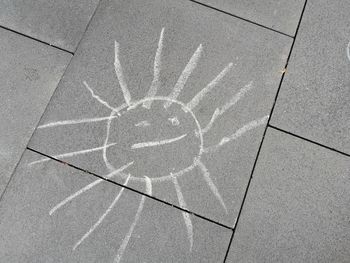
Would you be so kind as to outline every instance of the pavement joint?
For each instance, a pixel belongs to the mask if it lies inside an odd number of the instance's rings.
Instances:
[[[222,13],[236,18],[244,21],[255,25],[263,28],[274,32],[291,38],[294,38],[295,36],[290,35],[283,32],[269,27],[258,23],[253,21],[239,16],[226,11],[220,9],[203,3],[193,0],[187,0],[189,1],[203,6],[208,8]]]
[[[252,179],[259,159],[260,155],[268,129],[270,128],[269,132],[273,129],[289,136],[296,138],[310,144],[316,145],[350,158],[350,154],[308,138],[278,127],[274,125],[270,124],[280,92],[289,63],[295,44],[308,1],[304,0],[303,6],[296,29],[294,36],[242,17],[196,0],[187,0],[202,7],[227,15],[256,26],[268,30],[263,34],[267,34],[271,31],[284,36],[291,38],[291,43],[286,61],[280,75],[280,79],[276,78],[276,85],[278,82],[278,87],[276,93],[270,97],[272,103],[269,116],[260,141],[257,152],[252,154],[253,163],[252,168],[247,167],[247,177],[249,176],[247,185],[242,189],[243,197],[241,202],[238,206],[238,213],[234,225],[228,226],[228,224],[221,223],[210,218],[211,216],[207,217],[174,204],[128,186],[104,177],[91,169],[84,169],[71,163],[60,160],[51,155],[46,154],[29,146],[32,137],[35,132],[31,136],[25,149],[69,167],[118,186],[131,191],[144,197],[147,197],[161,203],[197,217],[208,222],[232,231],[228,233],[229,240],[228,244],[224,241],[222,252],[224,255],[224,263],[228,260],[229,254],[234,249],[231,249],[235,235],[238,223],[242,213],[248,193],[251,188]],[[64,72],[48,102],[38,123],[40,123],[55,93],[68,69],[74,55],[80,46],[89,28],[91,23],[95,16],[97,11],[101,4],[101,0],[99,0],[97,5],[90,18],[80,39],[74,50],[70,51],[60,47],[30,36],[7,27],[0,25],[0,28],[6,30],[24,37],[54,48],[72,55],[71,59],[64,71]],[[13,170],[9,179],[6,184],[4,190],[0,195],[0,203],[8,189],[18,167],[21,162],[19,161]],[[21,160],[25,152],[24,150],[20,159]],[[224,245],[228,245],[226,251]],[[251,169],[250,176],[248,170]]]
[[[308,142],[319,146],[327,149],[338,153],[344,155],[348,157],[350,157],[350,154],[343,152],[325,145],[309,139],[293,133],[282,129],[277,127],[270,124],[268,124],[268,128],[269,127],[289,135],[300,139]]]
[[[74,54],[77,50],[81,43],[81,42],[83,39],[87,31],[90,26],[91,22],[95,15],[97,11],[100,6],[101,0],[99,0],[99,1],[96,6],[96,7],[89,20],[85,28],[84,32],[81,37],[76,46],[75,50],[73,54],[74,56]]]
[[[63,161],[62,161],[51,156],[40,152],[36,150],[29,147],[27,147],[27,150],[29,150],[40,155],[41,155],[54,161],[56,161],[64,165],[68,165],[70,167],[80,171],[96,177],[105,181],[126,189],[127,189],[133,192],[149,198],[177,209],[190,214],[217,225],[223,227],[227,229],[233,230],[234,228],[228,226],[196,213],[165,201],[159,199],[153,196],[147,194],[125,185],[119,183],[109,179],[101,176],[97,174],[81,168],[67,162]]]
[[[292,43],[286,62],[284,69],[284,71],[282,74],[278,89],[271,109],[270,116],[269,114],[270,117],[265,128],[261,141],[253,166],[249,180],[246,189],[241,205],[237,218],[235,226],[230,240],[228,246],[225,257],[224,262],[225,263],[228,256],[231,245],[232,244],[235,233],[242,211],[252,179],[255,169],[260,153],[264,140],[267,130],[270,125],[270,121],[272,117],[273,111],[275,107],[276,103],[284,78],[293,49],[295,42],[299,29],[303,16],[307,4],[307,0],[305,0],[304,4],[296,30],[295,36]]]
[[[62,48],[51,44],[49,43],[38,39],[22,33],[9,28],[5,27],[1,25],[0,24],[0,28],[1,28],[22,36],[38,42],[49,46],[54,48],[68,53],[72,55],[75,53],[68,50]]]

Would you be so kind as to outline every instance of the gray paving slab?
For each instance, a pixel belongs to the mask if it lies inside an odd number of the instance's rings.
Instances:
[[[258,161],[232,244],[227,262],[345,262],[350,262],[350,231],[349,227],[350,217],[349,205],[350,201],[350,158],[340,154],[269,128]]]
[[[314,1],[308,1],[292,54],[286,75],[276,105],[271,122],[275,126],[325,145],[350,154],[350,77],[349,73],[350,67],[350,23],[349,19],[350,1]]]
[[[0,194],[2,193],[34,130],[39,120],[71,57],[71,55],[11,32],[0,29],[0,44],[1,48],[0,59],[0,81],[1,85],[0,94],[0,185]]]
[[[292,36],[294,36],[302,11],[305,0],[295,0],[291,1],[287,0],[252,0],[248,1],[242,0],[196,0],[196,1],[213,7],[249,20]]]
[[[81,189],[100,179],[58,162],[51,162],[40,166],[31,166],[27,164],[38,158],[37,154],[27,150],[16,171],[10,183],[0,204],[0,257],[3,262],[182,262],[223,262],[232,230],[226,228],[189,214],[165,204],[103,180],[89,189],[55,210],[56,205]],[[145,187],[148,191],[152,191],[149,186]],[[97,221],[99,224],[93,227]]]
[[[188,1],[147,1],[102,1],[67,72],[59,86],[30,144],[32,148],[103,176],[123,167],[124,171],[116,176],[112,174],[111,180],[121,183],[125,181],[127,174],[132,174],[129,186],[144,192],[144,176],[151,177],[154,184],[153,196],[183,207],[219,222],[232,226],[238,213],[267,119],[272,104],[291,43],[290,38],[273,32]],[[126,103],[134,106],[123,106],[117,114],[115,108]],[[105,118],[101,121],[83,122],[92,118]],[[118,49],[118,59],[115,66],[115,44]],[[211,118],[215,119],[210,130],[209,125]],[[31,165],[41,165],[40,161]],[[60,155],[71,152],[75,154]]]
[[[98,4],[98,0],[73,1],[69,0],[38,0],[34,1],[16,0],[2,0],[0,3],[0,25],[48,43],[55,46],[74,52]]]

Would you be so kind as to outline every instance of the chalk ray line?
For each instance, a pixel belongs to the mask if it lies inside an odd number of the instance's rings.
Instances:
[[[142,196],[141,200],[132,224],[128,232],[124,238],[117,252],[117,254],[114,260],[115,263],[119,263],[122,258],[122,257],[127,246],[131,236],[138,221],[141,213],[143,209],[146,196]],[[151,197],[152,193],[152,183],[150,178],[146,176],[145,175],[146,189],[146,194],[150,195]]]
[[[206,153],[214,151],[221,147],[223,145],[237,139],[243,135],[247,132],[262,125],[266,124],[269,118],[269,115],[268,115],[256,120],[254,120],[246,124],[237,130],[231,135],[228,137],[223,137],[220,142],[216,145],[208,147],[204,149],[203,150],[204,153]]]
[[[350,41],[347,46],[347,55],[349,62],[350,60]]]
[[[89,230],[89,231],[85,233],[79,241],[74,245],[73,250],[80,246],[80,245],[85,239],[89,237],[90,233],[91,235],[95,229],[102,223],[105,218],[111,211],[117,203],[121,196],[125,188],[122,188],[117,195],[110,205],[98,220]],[[127,185],[131,175],[128,175],[128,176],[123,185],[125,186]]]
[[[197,65],[199,58],[200,60],[201,54],[203,49],[202,44],[200,44],[185,67],[183,71],[177,81],[177,82],[174,87],[172,93],[167,97],[172,100],[176,100],[179,95],[184,87],[188,79]],[[170,101],[168,101],[164,103],[164,107],[166,108],[171,107],[169,106],[173,103]]]
[[[85,192],[99,184],[105,180],[101,179],[98,179],[93,182],[87,185],[79,190],[73,194],[69,196],[63,200],[54,207],[49,211],[49,215],[51,215],[60,208],[77,197],[81,194]],[[121,172],[126,169],[134,163],[132,162],[129,163],[117,169],[105,176],[106,179],[110,179],[111,178],[120,172]]]
[[[99,122],[100,121],[108,120],[110,119],[109,115],[108,117],[89,118],[84,119],[72,120],[66,120],[62,121],[52,122],[38,126],[39,129],[45,128],[49,128],[57,126],[67,125],[71,125],[85,123]],[[118,116],[115,116],[111,118],[115,118]]]
[[[154,141],[138,143],[132,145],[131,148],[134,149],[142,148],[147,147],[151,147],[158,146],[175,142],[176,141],[180,140],[186,136],[187,136],[187,134],[183,134],[183,135],[170,139],[167,139],[158,141]]]
[[[158,90],[160,86],[160,80],[159,82],[160,75],[161,65],[161,56],[163,47],[164,27],[163,27],[160,34],[158,45],[154,61],[154,69],[153,67],[154,74],[152,82],[149,90],[146,96],[147,97],[154,97],[157,93]],[[143,103],[143,107],[144,107],[148,109],[151,107],[152,101],[153,100],[150,100]]]
[[[150,123],[148,121],[144,120],[139,122],[133,125],[136,127],[143,127],[150,126]]]
[[[252,82],[249,83],[239,90],[239,92],[234,95],[230,100],[229,102],[224,105],[220,108],[216,108],[216,109],[213,114],[210,121],[204,129],[202,129],[203,134],[209,131],[218,117],[225,113],[225,112],[233,106],[242,98],[243,98],[246,93],[251,89],[252,89]]]
[[[110,126],[112,121],[113,113],[112,113],[109,120],[107,122],[106,139],[105,137],[103,152],[103,159],[107,168],[110,172],[113,172],[115,169],[109,162],[107,158],[107,150],[106,145],[108,144],[110,133]]]
[[[192,251],[193,245],[193,227],[189,213],[183,211],[182,213],[185,225],[187,230],[187,234],[190,245],[190,251]],[[177,195],[180,206],[180,207],[185,209],[188,210],[187,205],[185,201],[182,193],[181,188],[176,177],[174,175],[173,177],[173,181],[174,185]]]
[[[116,40],[115,42],[115,63],[114,61],[115,70],[124,98],[125,101],[128,106],[130,106],[131,98],[131,96],[128,88],[126,83],[122,68],[119,58],[119,44]]]
[[[96,99],[99,102],[106,107],[111,110],[115,110],[115,108],[111,106],[105,101],[97,95],[94,92],[92,88],[88,85],[86,81],[83,81],[84,86],[90,91],[92,97]]]
[[[111,143],[107,145],[83,150],[72,152],[61,154],[51,156],[56,159],[65,158],[88,153],[96,151],[103,150],[105,146],[106,148],[110,147],[114,145],[116,145],[116,143]],[[51,160],[51,158],[45,158],[29,163],[29,165],[32,165],[44,162]]]
[[[226,74],[229,72],[233,65],[233,63],[229,63],[210,83],[198,93],[195,96],[186,106],[190,109],[193,110],[207,94],[208,93],[219,84]]]
[[[197,165],[200,169],[204,179],[209,187],[211,191],[215,196],[220,203],[221,205],[224,209],[227,215],[228,211],[227,208],[223,199],[219,191],[214,183],[211,178],[208,170],[204,164],[204,163],[199,160],[201,159],[196,159],[196,163]]]

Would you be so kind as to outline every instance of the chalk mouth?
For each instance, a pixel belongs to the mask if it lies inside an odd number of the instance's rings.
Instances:
[[[136,149],[148,147],[153,147],[167,144],[175,142],[182,139],[187,136],[187,134],[183,134],[183,135],[173,138],[169,139],[166,139],[158,141],[153,141],[137,143],[132,145],[131,147],[132,149]]]

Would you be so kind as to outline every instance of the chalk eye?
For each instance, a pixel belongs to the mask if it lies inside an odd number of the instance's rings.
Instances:
[[[150,126],[150,123],[149,122],[144,120],[145,121],[142,121],[138,123],[135,124],[135,127],[143,127]]]
[[[178,126],[180,123],[176,116],[175,117],[169,118],[168,119],[171,123],[173,126]]]

